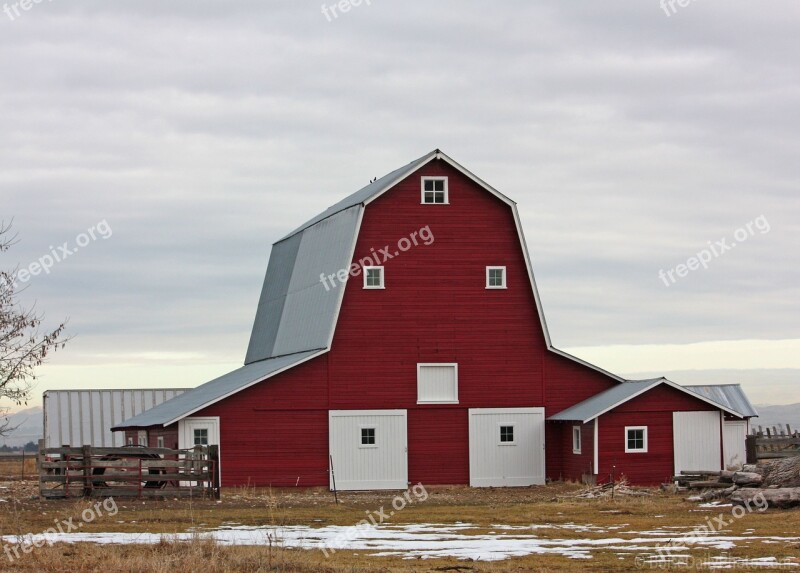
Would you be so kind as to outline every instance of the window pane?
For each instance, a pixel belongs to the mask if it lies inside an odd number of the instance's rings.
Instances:
[[[375,445],[376,441],[375,440],[375,428],[361,428],[361,445]]]
[[[194,429],[194,445],[208,445],[208,429]]]
[[[434,190],[443,192],[444,190],[444,181],[442,180],[436,180],[432,182],[434,185]]]
[[[434,201],[434,193],[432,192],[425,192],[424,197],[425,204],[426,203],[433,203]]]
[[[427,191],[434,191],[435,189],[434,183],[436,183],[432,180],[425,180],[424,185],[424,190]]]

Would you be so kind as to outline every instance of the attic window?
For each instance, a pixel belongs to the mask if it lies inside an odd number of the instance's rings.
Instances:
[[[486,267],[486,289],[503,289],[507,288],[506,283],[506,267],[502,266],[496,267]]]
[[[380,266],[378,267],[364,267],[364,289],[381,289],[385,288],[384,283],[384,267]]]
[[[449,204],[448,189],[448,181],[447,177],[422,177],[422,204]]]

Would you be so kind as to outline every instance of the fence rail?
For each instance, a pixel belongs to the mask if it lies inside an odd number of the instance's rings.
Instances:
[[[37,460],[41,497],[46,498],[102,497],[155,497],[208,496],[219,498],[220,487],[218,446],[200,446],[186,450],[135,447],[103,448],[62,446],[58,448],[43,448],[41,442]]]
[[[788,423],[784,426],[776,426],[764,428],[760,426],[753,430],[751,435],[747,436],[746,446],[748,463],[755,463],[759,460],[787,458],[787,457],[800,456],[800,432],[791,428]]]

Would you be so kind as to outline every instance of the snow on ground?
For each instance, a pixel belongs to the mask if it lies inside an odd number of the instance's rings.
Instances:
[[[53,535],[48,538],[42,535],[24,536],[25,543],[46,541],[72,543],[84,542],[116,544],[154,544],[165,538],[178,541],[200,538],[213,539],[224,545],[281,545],[285,547],[323,550],[329,555],[338,550],[368,551],[377,556],[397,556],[408,559],[449,558],[496,561],[518,556],[555,554],[574,559],[590,559],[596,550],[612,551],[621,559],[634,558],[639,563],[661,563],[692,559],[683,546],[667,552],[658,548],[682,537],[679,528],[670,527],[652,531],[624,531],[626,524],[603,528],[597,526],[573,524],[518,526],[495,524],[486,529],[467,523],[451,524],[385,524],[375,527],[326,526],[317,528],[305,526],[255,527],[231,524],[212,530],[192,531],[167,535],[147,533],[74,533]],[[743,542],[777,543],[798,543],[800,537],[785,538],[780,537],[736,536],[717,534],[697,538],[693,548],[726,551]],[[765,567],[780,568],[798,567],[800,563],[780,561],[774,557],[749,560],[737,559],[723,555],[709,558],[705,561],[707,568]],[[609,534],[600,538],[556,538],[552,535],[560,530],[580,533]],[[13,536],[6,536],[1,539],[6,543],[14,544],[24,541]],[[548,529],[548,538],[540,537],[535,533]]]

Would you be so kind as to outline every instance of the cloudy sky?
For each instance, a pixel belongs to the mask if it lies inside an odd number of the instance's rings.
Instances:
[[[318,1],[43,1],[22,7],[15,0],[4,3],[0,24],[0,219],[12,220],[20,241],[0,262],[24,268],[66,243],[72,254],[26,283],[21,300],[45,312],[50,325],[68,316],[73,341],[42,370],[33,403],[48,388],[195,386],[242,364],[271,244],[291,229],[364,184],[438,147],[518,202],[552,336],[556,345],[629,377],[666,374],[680,383],[742,382],[756,403],[800,402],[800,250],[800,5],[795,1],[693,0],[683,7],[658,0],[446,1],[370,0],[343,12]]]

